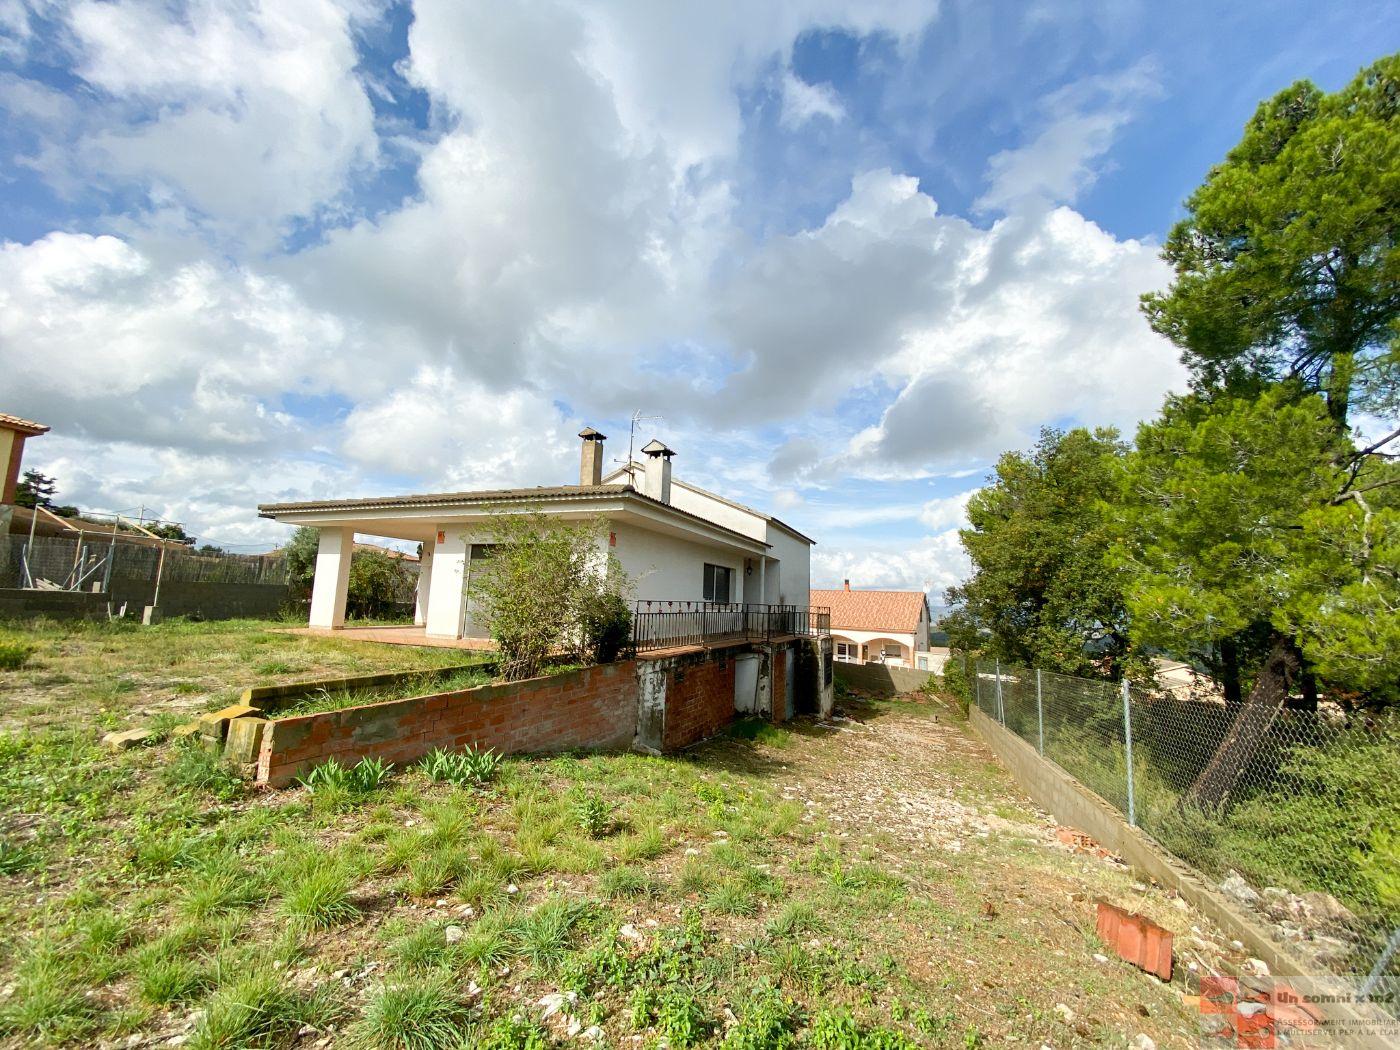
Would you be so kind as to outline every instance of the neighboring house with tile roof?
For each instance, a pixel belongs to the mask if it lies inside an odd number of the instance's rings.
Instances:
[[[776,518],[672,477],[673,451],[656,440],[643,447],[644,463],[624,466],[603,478],[603,435],[587,427],[579,435],[582,441],[579,483],[574,485],[266,504],[259,507],[261,516],[290,524],[317,527],[320,537],[310,612],[311,626],[332,628],[344,625],[347,577],[356,534],[422,543],[416,619],[430,637],[443,638],[483,638],[489,635],[472,590],[471,579],[491,554],[493,516],[528,511],[572,521],[601,517],[607,521],[606,545],[630,578],[634,595],[646,611],[675,611],[683,605],[738,603],[807,607],[811,539]]]
[[[925,592],[919,591],[902,591],[851,589],[848,579],[842,589],[810,591],[811,606],[825,606],[831,608],[831,629],[836,661],[851,663],[881,663],[896,666],[934,670],[941,669],[941,658],[936,669],[930,659],[931,616]]]
[[[49,426],[0,412],[0,471],[0,504],[14,504],[20,473],[24,446],[27,438],[44,434],[50,430]]]

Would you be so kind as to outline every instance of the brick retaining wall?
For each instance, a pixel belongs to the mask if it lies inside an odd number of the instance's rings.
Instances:
[[[685,747],[714,735],[735,720],[735,655],[725,650],[717,650],[677,659],[669,670],[665,691],[665,718],[662,748],[667,751]]]
[[[560,675],[279,719],[268,725],[258,759],[257,782],[276,787],[292,783],[296,777],[331,758],[350,765],[367,755],[404,766],[438,747],[461,748],[470,745],[509,753],[561,751],[575,749],[625,749],[632,745],[637,723],[638,683],[634,660],[590,667]],[[729,718],[733,717],[732,660],[730,664]]]

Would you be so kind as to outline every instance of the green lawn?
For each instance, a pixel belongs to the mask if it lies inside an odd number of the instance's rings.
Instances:
[[[209,754],[168,744],[112,754],[99,745],[101,730],[223,704],[249,683],[338,672],[443,666],[462,654],[280,635],[269,624],[237,624],[4,628],[36,649],[22,670],[0,672],[6,724],[0,746],[0,1042],[84,1046],[183,1038],[191,1048],[268,1046],[535,1047],[560,1044],[834,1048],[1072,1044],[1120,1046],[1142,1031],[1164,1046],[1193,1046],[1196,1026],[1179,993],[1125,966],[1094,962],[1092,896],[1105,895],[1182,930],[1196,921],[1113,865],[1064,851],[979,745],[930,705],[876,705],[842,727],[749,727],[683,756],[601,755],[506,759],[483,782],[431,778],[426,768],[395,770],[376,787],[254,792]]]

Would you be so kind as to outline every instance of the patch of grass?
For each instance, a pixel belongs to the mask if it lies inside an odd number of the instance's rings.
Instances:
[[[266,895],[260,880],[243,870],[210,875],[190,882],[181,906],[182,912],[190,918],[201,919],[239,909],[251,907],[261,902]]]
[[[43,946],[30,957],[20,971],[13,992],[0,1006],[0,1033],[22,1037],[31,1042],[70,1042],[91,1031],[95,1024],[97,1005],[86,993],[79,974],[73,965],[50,946]]]
[[[362,1018],[353,1028],[352,1036],[362,1045],[389,1050],[452,1050],[466,1045],[461,1037],[471,1018],[470,1006],[459,995],[445,976],[434,976],[404,981],[384,987],[369,1003]]]
[[[728,734],[733,738],[755,742],[778,748],[786,748],[794,738],[791,731],[762,718],[750,717],[738,720],[729,727]]]
[[[0,837],[0,876],[13,875],[38,867],[42,860],[42,852],[33,844],[19,844],[8,838]]]
[[[556,967],[568,953],[579,926],[588,916],[588,907],[562,897],[552,897],[539,905],[519,921],[515,935],[520,956],[539,968],[548,971]]]
[[[748,1002],[739,1010],[739,1021],[727,1031],[723,1044],[726,1050],[786,1050],[797,1045],[797,1032],[803,1018],[799,1007],[771,986],[763,985],[752,994]]]
[[[401,885],[401,891],[408,896],[421,899],[440,896],[469,868],[470,858],[462,849],[440,848],[413,858],[407,865],[407,874]]]
[[[325,1023],[328,1007],[325,1001],[301,993],[288,983],[285,974],[271,969],[258,969],[223,984],[208,1001],[187,1045],[194,1050],[234,1050],[278,1044],[287,1040],[305,1024],[319,1025]]]
[[[655,895],[657,891],[657,884],[638,868],[623,865],[612,869],[604,873],[599,880],[599,890],[606,896],[612,898],[631,898]]]
[[[34,648],[24,643],[5,640],[0,640],[0,671],[13,671],[18,670],[25,665],[34,652]]]
[[[206,793],[224,802],[241,797],[246,791],[246,783],[230,765],[223,760],[221,753],[195,740],[186,740],[177,745],[174,759],[163,771],[163,780],[167,787],[176,792]]]
[[[281,912],[298,928],[309,930],[327,928],[354,920],[359,914],[359,909],[351,899],[354,882],[353,874],[342,864],[333,864],[312,868],[296,878],[284,893]]]
[[[777,916],[768,923],[766,929],[769,936],[778,939],[788,939],[821,929],[823,924],[819,913],[813,905],[805,901],[791,901],[784,906]]]
[[[165,956],[156,951],[138,957],[134,972],[137,990],[142,1000],[156,1006],[163,1006],[194,1001],[202,995],[213,985],[213,975],[209,968],[194,960],[178,957]]]

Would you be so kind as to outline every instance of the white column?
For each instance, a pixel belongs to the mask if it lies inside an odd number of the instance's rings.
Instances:
[[[464,624],[463,587],[469,546],[466,533],[460,528],[439,530],[440,539],[434,546],[425,621],[427,635],[436,637],[459,638],[463,636]]]
[[[432,540],[424,542],[420,561],[415,603],[415,626],[422,626],[426,624],[430,594],[434,544]]]
[[[767,590],[766,573],[766,569],[767,557],[761,555],[758,560],[759,562],[759,583],[760,603],[768,605],[774,604],[769,598]]]
[[[319,529],[319,541],[311,601],[309,623],[312,627],[339,628],[344,626],[349,572],[353,547],[354,530],[344,527],[324,527]]]

